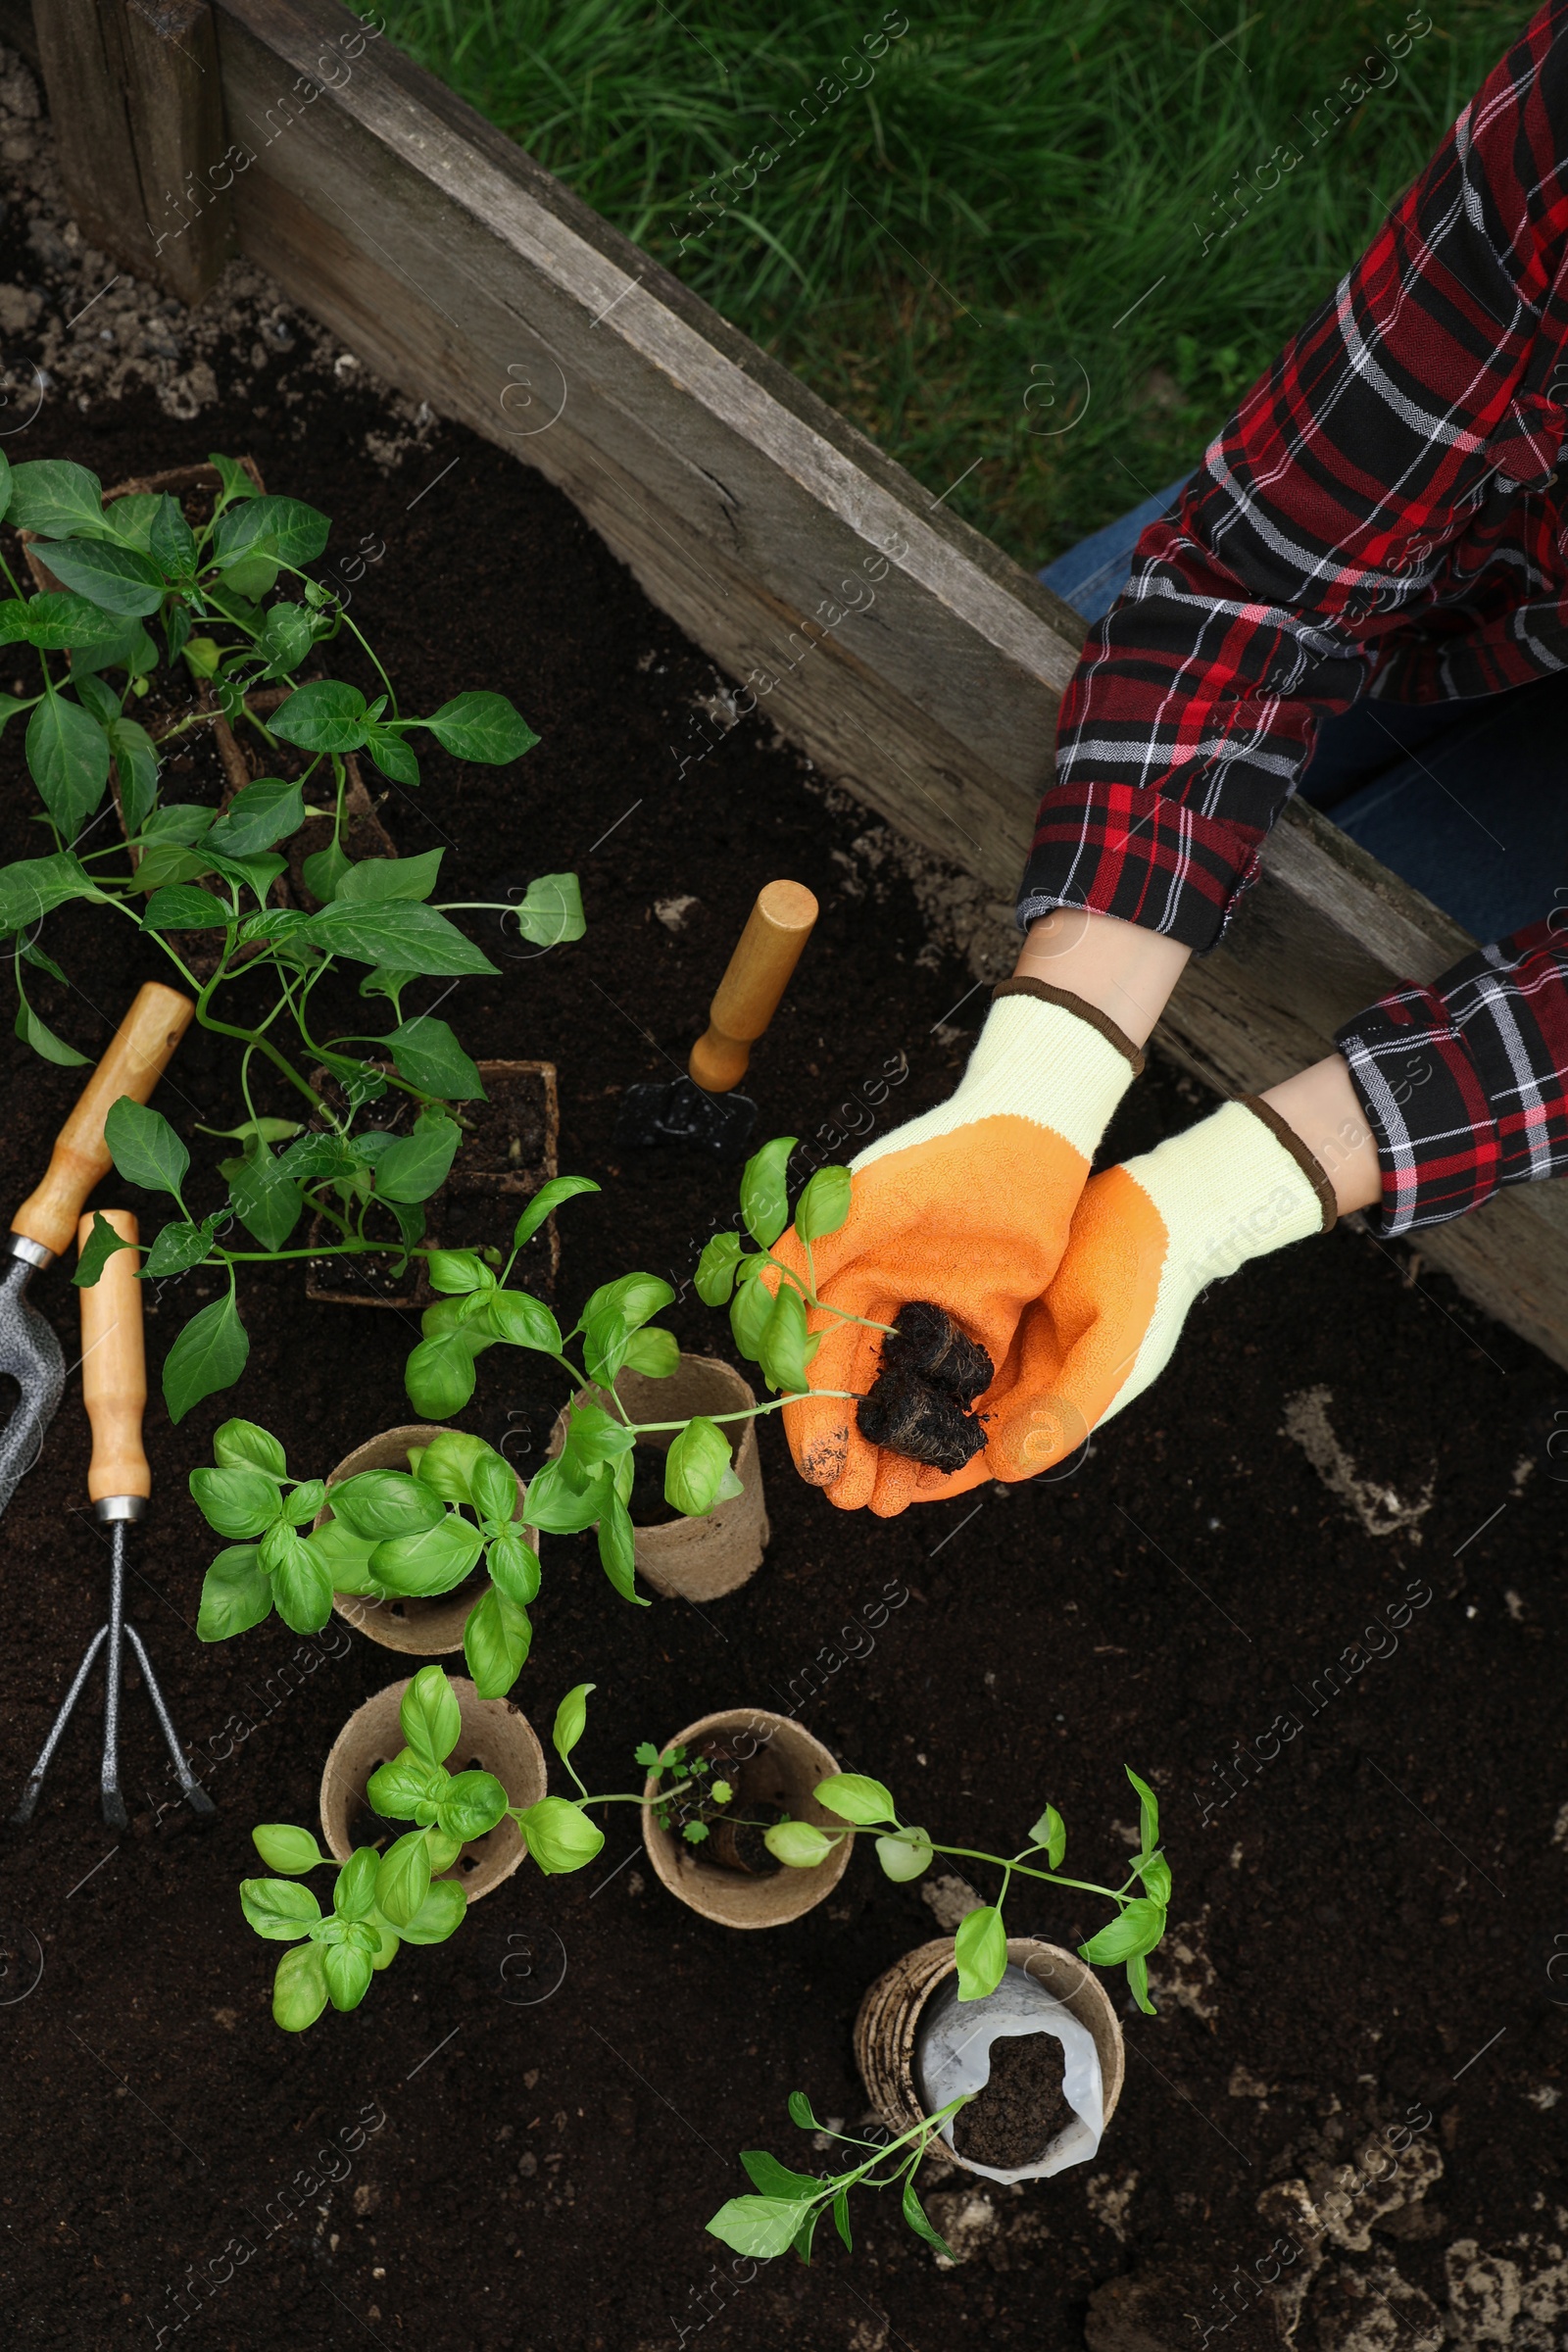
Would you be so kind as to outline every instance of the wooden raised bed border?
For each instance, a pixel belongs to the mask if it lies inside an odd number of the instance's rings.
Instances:
[[[462,101],[332,0],[54,0],[34,18],[26,0],[0,0],[0,36],[42,68],[74,207],[86,232],[125,267],[190,298],[212,283],[231,241],[383,376],[541,469],[568,495],[659,607],[760,701],[822,770],[916,841],[972,870],[1004,897],[1015,888],[1051,758],[1056,708],[1085,633],[1074,612]],[[1325,1053],[1336,1024],[1397,978],[1431,979],[1473,944],[1466,933],[1308,808],[1291,807],[1224,947],[1190,967],[1157,1036],[1183,1061],[1225,1091],[1257,1090]],[[1568,1365],[1568,1192],[1540,1185],[1514,1188],[1476,1215],[1420,1236],[1421,1252],[1484,1307]],[[128,194],[185,187],[188,170],[209,200],[140,219]]]

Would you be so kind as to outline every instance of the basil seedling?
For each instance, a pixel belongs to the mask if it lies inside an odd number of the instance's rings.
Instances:
[[[743,2256],[766,2260],[793,2249],[802,2263],[808,2263],[816,2226],[829,2207],[845,2248],[853,2248],[848,2207],[851,2189],[900,2187],[902,2216],[917,2236],[951,2259],[951,2251],[925,2215],[914,2187],[915,2173],[930,2144],[968,2100],[959,2096],[896,2138],[878,2143],[828,2130],[817,2121],[805,2094],[796,2090],[788,2100],[790,2118],[799,2128],[872,2153],[862,2162],[831,2176],[793,2172],[765,2151],[746,2150],[740,2159],[758,2193],[728,2200],[707,2225],[707,2230]]]

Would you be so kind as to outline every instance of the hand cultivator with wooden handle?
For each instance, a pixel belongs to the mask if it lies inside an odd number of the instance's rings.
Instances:
[[[752,1046],[768,1026],[816,920],[819,906],[813,894],[803,885],[781,879],[762,888],[711,1004],[709,1028],[690,1053],[687,1076],[630,1087],[615,1125],[613,1141],[620,1146],[686,1145],[722,1159],[742,1157],[755,1126],[758,1106],[732,1091],[746,1074]]]
[[[110,1256],[96,1285],[80,1290],[83,1396],[94,1439],[87,1486],[97,1521],[111,1544],[110,1616],[90,1642],[12,1818],[23,1827],[31,1820],[47,1770],[100,1649],[106,1648],[104,1725],[101,1790],[104,1821],[115,1830],[126,1828],[127,1814],[120,1787],[118,1747],[122,1640],[129,1640],[184,1796],[199,1817],[212,1819],[217,1809],[190,1770],[143,1642],[123,1614],[124,1568],[129,1527],[144,1516],[151,1489],[150,1471],[142,1442],[142,1422],[147,1391],[141,1287],[136,1271],[139,1253],[133,1246]],[[115,1209],[102,1212],[122,1242],[137,1244],[137,1221],[129,1211]],[[94,1226],[92,1216],[81,1218],[77,1245],[84,1250]]]
[[[65,1366],[58,1339],[46,1319],[24,1297],[33,1271],[45,1268],[71,1245],[85,1200],[113,1164],[103,1136],[109,1108],[123,1095],[146,1103],[196,1009],[188,997],[155,982],[141,987],[59,1136],[44,1179],[17,1212],[5,1248],[12,1261],[0,1284],[0,1371],[16,1381],[22,1394],[0,1436],[0,1513],[7,1507],[20,1478],[34,1465],[64,1390]]]

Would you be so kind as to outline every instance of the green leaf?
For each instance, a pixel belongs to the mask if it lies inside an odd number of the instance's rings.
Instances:
[[[249,474],[239,463],[220,453],[209,453],[208,462],[220,475],[221,489],[219,506],[225,506],[232,501],[253,499],[261,495]]]
[[[393,1842],[380,1859],[376,1877],[375,1901],[378,1910],[398,1933],[406,1936],[409,1924],[415,1920],[431,1888],[431,1876],[428,1846],[423,1830],[412,1830]]]
[[[512,1519],[517,1507],[518,1492],[516,1476],[508,1462],[494,1448],[487,1447],[474,1458],[470,1474],[470,1485],[473,1502],[482,1520],[504,1525]]]
[[[264,1862],[272,1871],[283,1877],[300,1876],[327,1860],[311,1831],[290,1825],[272,1824],[259,1826],[252,1831],[253,1841]]]
[[[444,851],[436,849],[416,856],[369,858],[351,866],[340,882],[335,896],[339,902],[359,904],[416,903],[426,901],[435,887]]]
[[[227,1547],[215,1558],[205,1574],[197,1623],[198,1639],[205,1642],[227,1640],[254,1628],[271,1614],[273,1603],[272,1584],[261,1566],[259,1547],[253,1544]]]
[[[230,1197],[234,1210],[246,1230],[264,1250],[280,1250],[299,1222],[304,1206],[304,1195],[299,1185],[283,1174],[275,1156],[260,1142],[242,1160],[230,1177]]]
[[[918,2237],[951,2260],[955,2259],[950,2248],[928,2220],[915,2189],[912,2170],[904,2177],[902,2196],[902,2213],[906,2222]]]
[[[853,2251],[853,2239],[849,2219],[848,2186],[841,2188],[833,2200],[832,2211],[835,2227],[846,2248]]]
[[[35,555],[68,590],[77,591],[101,610],[122,616],[142,618],[157,612],[166,593],[163,575],[151,558],[134,550],[106,542],[46,543],[35,547]]]
[[[556,1751],[564,1763],[579,1741],[586,1728],[588,1695],[597,1686],[592,1683],[581,1683],[568,1690],[558,1706],[552,1737]]]
[[[823,2184],[815,2175],[798,2173],[785,2166],[766,2151],[751,2150],[742,2152],[741,2163],[755,2188],[766,2196],[801,2201],[812,2201],[820,2194]]]
[[[799,2129],[815,2131],[823,2129],[815,2116],[807,2094],[797,2090],[788,2095],[788,2111],[792,2120]]]
[[[329,1487],[331,1511],[357,1535],[383,1541],[415,1534],[442,1525],[448,1516],[444,1501],[423,1482],[405,1472],[374,1468],[358,1474]]]
[[[110,1257],[119,1251],[136,1247],[122,1240],[102,1212],[94,1210],[92,1230],[72,1278],[74,1286],[81,1288],[92,1287],[97,1283]]]
[[[838,1233],[848,1219],[851,1202],[851,1176],[848,1167],[824,1166],[814,1173],[804,1188],[797,1201],[794,1223],[797,1236],[804,1242],[811,1242]]]
[[[730,1299],[743,1248],[739,1235],[729,1229],[712,1235],[701,1253],[695,1277],[695,1286],[704,1303],[714,1308],[725,1304]]]
[[[365,741],[366,699],[357,688],[337,681],[321,680],[298,688],[273,712],[269,723],[274,735],[312,753],[341,756],[360,749]]]
[[[421,1091],[452,1102],[487,1100],[480,1072],[446,1022],[424,1013],[402,1023],[385,1041],[400,1076]]]
[[[274,1436],[249,1420],[235,1416],[219,1426],[212,1440],[215,1460],[222,1468],[248,1467],[264,1470],[279,1481],[287,1476],[285,1448]]]
[[[466,1909],[466,1899],[461,1885],[447,1879],[431,1884],[423,1901],[415,1915],[397,1930],[404,1940],[416,1945],[433,1945],[447,1940],[463,1923]]]
[[[675,1335],[662,1328],[650,1327],[631,1335],[625,1352],[625,1366],[647,1377],[662,1379],[671,1377],[679,1367],[680,1348]]]
[[[455,1590],[476,1566],[483,1548],[483,1532],[456,1512],[449,1512],[434,1528],[380,1543],[372,1559],[372,1572],[389,1592],[402,1596],[430,1597]]]
[[[782,1234],[789,1221],[786,1174],[788,1160],[798,1138],[774,1138],[748,1160],[741,1174],[740,1200],[743,1217],[753,1240],[762,1249],[769,1249]]]
[[[253,649],[255,656],[267,663],[266,676],[273,680],[281,679],[299,666],[314,643],[314,631],[309,611],[301,605],[279,601],[270,608]]]
[[[511,1690],[527,1658],[531,1644],[532,1625],[525,1609],[493,1580],[469,1612],[464,1630],[464,1655],[480,1698],[500,1698]]]
[[[927,1833],[917,1829],[905,1829],[895,1834],[881,1836],[874,1841],[877,1857],[885,1875],[896,1883],[909,1883],[923,1876],[935,1857]]]
[[[1147,1894],[1163,1908],[1168,1906],[1171,1889],[1171,1874],[1168,1862],[1162,1852],[1146,1858],[1136,1857],[1133,1867],[1137,1871]]]
[[[713,1507],[723,1473],[730,1466],[731,1452],[729,1442],[718,1425],[707,1416],[695,1416],[675,1438],[666,1456],[663,1492],[669,1506],[687,1516],[706,1516]]]
[[[121,623],[80,595],[69,592],[44,592],[25,600],[9,598],[0,603],[0,644],[26,643],[42,651],[70,650],[74,654],[117,646],[125,633]]]
[[[573,1486],[561,1461],[548,1461],[529,1483],[525,1510],[526,1523],[548,1533],[576,1533],[592,1525],[600,1515],[605,1494],[610,1491],[608,1474],[600,1467],[581,1489]]]
[[[212,537],[211,560],[226,572],[246,558],[265,557],[298,567],[316,560],[323,551],[330,531],[330,518],[303,502],[285,497],[263,494],[250,497],[220,514]]]
[[[1058,1871],[1065,1852],[1067,1833],[1064,1821],[1058,1811],[1049,1803],[1028,1834],[1030,1843],[1046,1848],[1049,1868]]]
[[[1119,1915],[1078,1948],[1081,1956],[1093,1965],[1111,1966],[1153,1950],[1163,1936],[1166,1917],[1165,1906],[1148,1896],[1130,1898]]]
[[[240,1888],[241,1907],[248,1923],[257,1934],[270,1940],[295,1941],[306,1936],[321,1915],[318,1898],[309,1888],[284,1879],[243,1880]]]
[[[508,1808],[508,1794],[500,1780],[485,1770],[471,1769],[456,1775],[437,1806],[437,1818],[442,1830],[463,1843],[486,1835],[502,1819]]]
[[[793,1868],[808,1868],[817,1866],[831,1854],[836,1841],[813,1825],[793,1820],[771,1826],[764,1834],[764,1843],[777,1861]]]
[[[429,1765],[441,1765],[457,1744],[462,1733],[461,1707],[445,1674],[439,1665],[425,1665],[412,1680],[400,1705],[400,1721],[404,1737],[416,1755]]]
[[[0,868],[0,935],[6,936],[33,925],[60,905],[76,898],[94,898],[102,896],[77,858],[68,850],[41,858],[21,860]]]
[[[836,1774],[817,1784],[814,1793],[817,1802],[831,1812],[858,1827],[867,1827],[897,1821],[897,1812],[890,1792],[882,1783],[868,1776],[856,1774]]]
[[[284,1513],[291,1526],[299,1527],[314,1518],[323,1503],[326,1490],[324,1481],[317,1479],[301,1482],[284,1500]]]
[[[352,1921],[366,1918],[373,1907],[378,1857],[372,1847],[364,1847],[356,1850],[347,1864],[340,1870],[333,1893],[334,1909],[338,1916]]]
[[[497,967],[440,910],[408,901],[367,906],[333,901],[294,935],[300,942],[369,964],[384,964],[427,976],[496,975]]]
[[[774,1308],[774,1298],[760,1279],[753,1276],[740,1280],[730,1306],[731,1329],[740,1352],[749,1360],[757,1360]]]
[[[243,788],[205,837],[208,848],[228,858],[245,858],[268,850],[299,829],[306,822],[303,786],[280,778],[263,777]]]
[[[1143,1955],[1136,1955],[1127,1963],[1126,1972],[1129,1987],[1140,2010],[1146,2014],[1154,2015],[1158,2013],[1150,1995],[1147,1957]]]
[[[331,1614],[333,1586],[325,1560],[290,1526],[283,1524],[270,1531],[263,1545],[264,1564],[270,1569],[277,1612],[291,1630],[303,1636],[319,1632]]]
[[[453,698],[422,722],[447,752],[464,760],[492,764],[504,764],[519,759],[540,740],[506,697],[492,691],[471,691]]]
[[[1159,1810],[1157,1798],[1152,1788],[1129,1767],[1124,1767],[1128,1779],[1140,1798],[1141,1839],[1141,1853],[1146,1857],[1152,1855],[1158,1844]]]
[[[17,1036],[43,1058],[59,1066],[87,1066],[89,1057],[80,1054],[54,1033],[24,998],[19,1003],[14,1026]]]
[[[158,499],[147,533],[147,552],[167,580],[187,579],[194,569],[196,551],[195,538],[176,499],[165,492]],[[112,528],[118,519],[112,509],[108,518]]]
[[[367,1794],[374,1811],[383,1817],[414,1821],[420,1804],[430,1804],[450,1781],[442,1767],[423,1760],[408,1747],[400,1755],[378,1766],[368,1782]]]
[[[189,1153],[170,1123],[160,1112],[123,1095],[112,1104],[105,1119],[104,1138],[119,1175],[145,1190],[167,1192],[177,1197],[190,1163]]]
[[[371,1957],[368,1952],[340,1943],[327,1946],[321,1955],[322,1973],[332,2005],[340,2012],[357,2008],[369,1986],[373,1973]]]
[[[513,1247],[519,1251],[557,1207],[566,1200],[579,1195],[597,1193],[601,1189],[594,1181],[578,1176],[552,1178],[538,1188],[521,1213],[514,1230]],[[5,876],[0,873],[0,884]]]
[[[707,2230],[743,2257],[755,2260],[771,2259],[786,2252],[794,2242],[800,2226],[802,2207],[795,2199],[748,2195],[729,2199],[706,2225]]]
[[[499,1341],[519,1347],[559,1355],[564,1342],[557,1319],[544,1303],[525,1292],[497,1289],[490,1294],[485,1304],[483,1322]]]
[[[404,1376],[407,1393],[416,1411],[429,1420],[446,1419],[466,1407],[475,1388],[474,1340],[465,1333],[449,1331],[434,1334],[419,1341],[406,1362]]]
[[[137,722],[116,715],[106,721],[106,733],[119,780],[122,809],[127,838],[139,832],[156,801],[160,765],[158,753],[150,735]]]
[[[332,902],[338,882],[350,869],[350,861],[339,841],[335,837],[326,847],[306,857],[302,865],[302,878],[306,889],[318,900],[324,903]]]
[[[421,1110],[411,1136],[397,1139],[379,1154],[375,1167],[376,1196],[390,1201],[413,1203],[428,1200],[446,1180],[463,1135],[460,1126],[444,1112]]]
[[[994,1906],[983,1906],[968,1914],[959,1924],[955,1941],[960,2002],[988,1997],[1000,1984],[1007,1963],[1005,1928],[1000,1908]]]
[[[366,730],[366,748],[378,770],[400,785],[416,786],[420,783],[420,772],[417,759],[402,734],[383,724],[368,720]]]
[[[765,1378],[775,1390],[789,1394],[804,1392],[808,1388],[808,1343],[805,1302],[800,1292],[787,1282],[781,1281],[776,1298],[760,1339],[759,1359]]]
[[[489,1575],[498,1589],[520,1609],[524,1609],[536,1599],[542,1582],[538,1553],[529,1546],[521,1535],[509,1531],[493,1539],[488,1547],[486,1558]]]
[[[426,1261],[426,1269],[432,1288],[445,1295],[459,1297],[495,1288],[495,1274],[475,1250],[450,1250],[437,1249],[429,1252]],[[460,1499],[468,1499],[466,1493]]]
[[[309,1548],[326,1569],[334,1593],[370,1594],[380,1598],[382,1590],[369,1565],[377,1544],[372,1541],[359,1537],[340,1522],[330,1518],[305,1539]]]
[[[230,1293],[202,1308],[179,1332],[164,1364],[162,1386],[171,1419],[177,1424],[197,1402],[239,1380],[249,1355],[249,1339]]]
[[[260,1536],[281,1516],[281,1494],[276,1478],[258,1468],[238,1466],[195,1469],[189,1475],[189,1491],[209,1525],[219,1534],[236,1541],[248,1541]]]
[[[145,929],[163,934],[182,931],[211,929],[223,925],[228,914],[228,907],[211,892],[188,884],[172,884],[158,888],[149,896],[142,922]]]
[[[103,539],[107,534],[99,478],[80,466],[63,459],[28,462],[14,467],[11,476],[11,500],[7,518],[16,529],[29,529],[40,536]]]
[[[455,1430],[443,1430],[425,1446],[410,1449],[410,1467],[420,1484],[446,1502],[468,1503],[472,1501],[472,1474],[479,1460],[492,1450],[480,1437]]]
[[[625,1504],[613,1485],[606,1483],[598,1527],[597,1544],[601,1563],[613,1587],[623,1599],[635,1605],[652,1605],[635,1587],[635,1535]]]
[[[520,938],[547,949],[582,938],[586,927],[578,880],[573,873],[557,873],[534,878],[523,899],[512,907]]]
[[[273,1978],[272,2020],[286,2032],[306,2031],[319,2017],[328,2000],[323,1952],[316,1943],[306,1943],[283,1954]]]
[[[109,771],[110,748],[106,732],[79,705],[52,691],[31,710],[25,740],[25,761],[53,821],[69,842],[100,807]]]
[[[594,1860],[604,1845],[603,1834],[578,1806],[563,1798],[547,1796],[519,1813],[518,1822],[528,1852],[539,1869],[547,1875],[563,1875],[582,1868]]]

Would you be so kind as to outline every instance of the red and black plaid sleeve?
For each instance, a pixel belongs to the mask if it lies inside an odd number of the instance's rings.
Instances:
[[[1390,1236],[1446,1221],[1478,1206],[1503,1185],[1546,1178],[1568,1170],[1568,946],[1550,918],[1469,956],[1429,986],[1403,984],[1336,1034],[1377,1141],[1383,1177],[1383,1200],[1371,1220],[1374,1231]]]
[[[1319,721],[1369,693],[1406,702],[1492,692],[1568,665],[1562,515],[1551,479],[1568,422],[1568,0],[1549,0],[1501,61],[1352,270],[1248,395],[1168,515],[1143,532],[1128,588],[1090,637],[1058,716],[1055,784],[1046,793],[1017,912],[1022,925],[1058,905],[1083,906],[1156,929],[1200,951],[1217,940],[1310,750]]]

